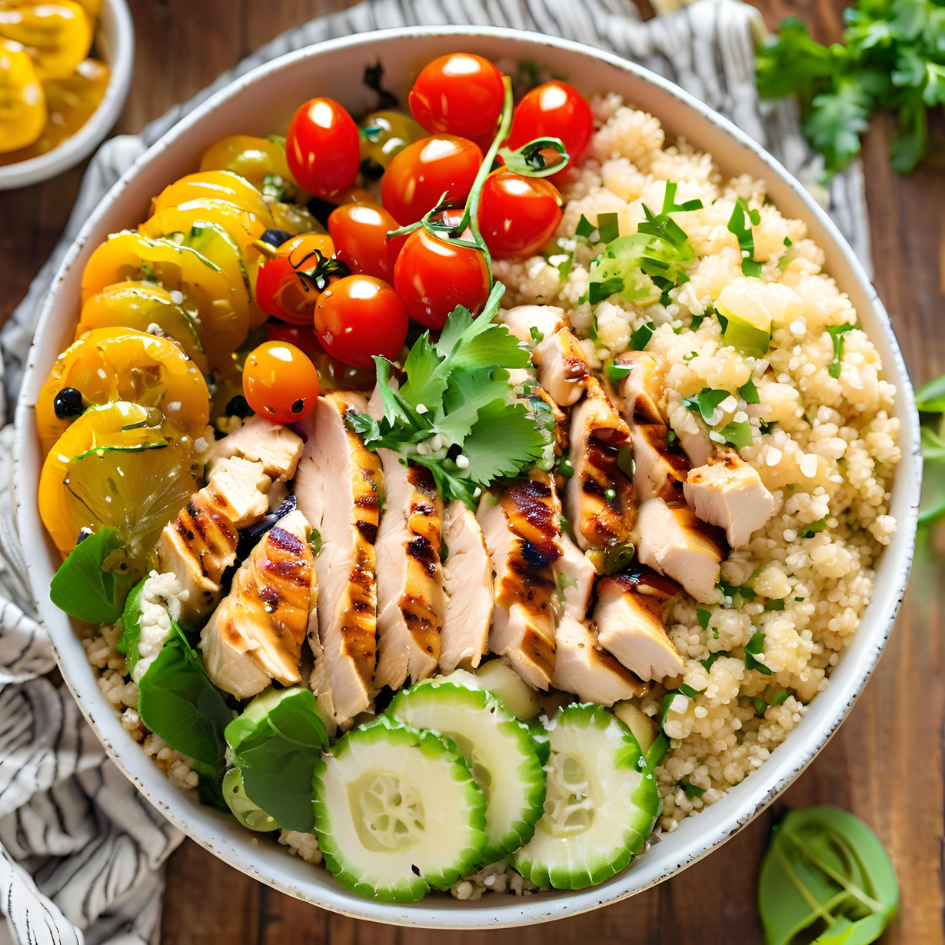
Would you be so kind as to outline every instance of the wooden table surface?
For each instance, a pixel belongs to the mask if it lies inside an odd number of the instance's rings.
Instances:
[[[599,943],[754,943],[762,940],[755,908],[755,879],[772,823],[786,808],[831,802],[852,811],[874,827],[893,859],[903,893],[899,917],[884,942],[929,945],[943,940],[943,717],[945,713],[942,636],[945,565],[920,549],[910,588],[886,654],[854,712],[822,754],[774,806],[714,855],[651,891],[592,914],[538,927],[490,933],[447,933],[404,930],[342,918],[285,896],[247,878],[186,839],[168,863],[162,941],[176,945],[223,943],[227,945],[367,945],[430,945],[444,942],[546,945],[583,941]],[[942,220],[945,203],[945,165],[940,161],[904,179],[891,171],[886,154],[895,123],[886,116],[874,123],[865,145],[865,166],[877,288],[890,313],[916,385],[945,371],[945,236]],[[176,103],[189,97],[258,46],[306,18],[346,6],[346,0],[129,0],[137,28],[137,56],[132,90],[117,130],[132,133]],[[81,167],[43,185],[0,195],[0,321],[8,316],[54,245],[65,222],[81,178]],[[840,36],[843,0],[756,0],[772,28],[789,12],[801,16],[823,42]]]

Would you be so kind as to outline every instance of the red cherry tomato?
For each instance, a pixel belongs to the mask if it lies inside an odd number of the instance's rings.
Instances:
[[[374,276],[390,283],[393,277],[394,263],[407,237],[403,236],[387,239],[387,232],[400,228],[398,222],[383,207],[352,203],[338,207],[328,217],[328,228],[336,248],[336,257],[346,263],[353,272]]]
[[[570,156],[572,166],[577,164],[585,153],[593,132],[593,117],[587,101],[569,84],[555,80],[538,86],[526,94],[515,109],[508,140],[508,147],[514,150],[538,137],[556,137],[562,140]]]
[[[258,268],[255,289],[257,303],[266,314],[280,319],[291,324],[307,326],[311,324],[316,300],[327,279],[340,268],[334,258],[334,244],[330,237],[317,234],[305,234],[288,240],[275,250],[275,255],[263,259]]]
[[[297,110],[290,123],[286,138],[286,158],[290,171],[301,188],[317,196],[329,198],[354,184],[360,165],[360,141],[357,125],[344,108],[332,99],[319,97],[309,100]]]
[[[466,53],[454,53],[436,59],[423,68],[409,94],[409,107],[416,121],[430,134],[445,133],[471,138],[483,135],[495,127],[503,107],[505,92],[501,72],[489,61],[479,56]]]
[[[501,168],[486,179],[481,195],[478,220],[480,231],[493,256],[498,258],[535,255],[551,238],[562,218],[561,197],[554,185],[545,179],[525,177]]]
[[[378,354],[392,361],[398,356],[406,339],[409,321],[404,305],[394,290],[386,283],[374,277],[358,274],[339,280],[322,293],[315,308],[314,319],[315,333],[324,349],[333,357],[351,366],[365,368],[373,366],[372,357]]]
[[[382,179],[382,201],[386,210],[403,226],[419,221],[425,213],[435,207],[444,193],[450,202],[460,203],[466,200],[483,160],[481,149],[470,140],[449,135],[436,135],[413,143],[395,155]]]
[[[246,360],[243,373],[243,391],[248,404],[256,413],[274,422],[287,423],[303,419],[314,409],[319,393],[319,382],[317,370],[311,360],[300,350],[293,345],[282,342],[266,342],[252,351]]]
[[[488,298],[490,289],[489,273],[483,254],[477,250],[446,243],[432,236],[422,227],[410,234],[397,260],[394,272],[394,285],[407,310],[414,319],[430,329],[442,329],[450,312],[458,305],[463,305],[474,314],[481,312]]]

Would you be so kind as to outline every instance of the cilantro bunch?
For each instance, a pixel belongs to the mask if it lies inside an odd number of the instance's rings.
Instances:
[[[414,344],[405,363],[402,384],[391,383],[391,361],[375,356],[378,386],[382,396],[385,416],[379,421],[364,413],[349,414],[349,422],[370,449],[387,448],[430,470],[445,501],[460,499],[472,508],[481,490],[499,479],[514,477],[536,466],[552,436],[546,424],[537,423],[531,405],[518,397],[508,371],[527,367],[530,356],[505,326],[493,323],[505,286],[496,282],[483,313],[474,319],[468,310],[460,306],[451,313],[437,342],[426,332]]]
[[[900,173],[910,173],[928,150],[928,111],[945,106],[945,4],[940,0],[860,0],[845,12],[843,42],[826,47],[814,41],[803,23],[792,17],[782,22],[779,37],[759,50],[757,61],[757,85],[761,97],[772,99],[796,93],[800,98],[804,133],[812,145],[823,154],[828,175],[843,169],[860,150],[860,135],[866,131],[873,112],[879,108],[890,108],[898,113],[899,131],[892,144],[891,165]]]

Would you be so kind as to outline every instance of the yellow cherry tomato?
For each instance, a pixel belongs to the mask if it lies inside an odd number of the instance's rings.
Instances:
[[[286,162],[284,145],[266,138],[244,135],[234,135],[219,140],[204,153],[200,167],[200,173],[217,170],[229,171],[242,177],[258,190],[262,190],[267,177],[281,178],[282,185],[297,189]]]
[[[15,43],[0,39],[0,152],[14,152],[31,146],[40,138],[47,121],[47,110],[45,94],[31,57]]]
[[[406,146],[427,136],[427,132],[410,116],[400,112],[388,110],[380,110],[369,114],[360,122],[361,132],[361,162],[370,162],[366,165],[362,163],[362,171],[367,177],[378,179],[395,155]]]
[[[81,5],[73,0],[55,0],[51,2],[36,2],[32,0],[6,0],[0,6],[0,36],[22,44],[33,59],[40,79],[62,78],[69,76],[88,55],[91,48],[93,36],[93,22]]]
[[[158,410],[127,402],[117,402],[91,409],[82,414],[55,443],[44,461],[38,492],[39,511],[46,529],[64,557],[72,551],[83,528],[115,527],[124,545],[123,556],[129,573],[140,576],[156,563],[154,551],[162,528],[173,519],[197,488],[193,473],[193,455],[188,441],[179,439]]]
[[[80,6],[85,10],[88,15],[94,19],[100,15],[102,6],[102,0],[77,0]]]
[[[95,250],[86,265],[82,279],[82,304],[112,284],[129,280],[154,281],[171,292],[181,292],[183,306],[195,313],[198,333],[211,366],[223,366],[246,338],[249,326],[249,312],[244,285],[234,282],[216,265],[196,251],[167,239],[150,240],[136,232],[125,231],[113,235]]]
[[[246,180],[238,175],[228,171],[206,171],[185,176],[168,186],[153,202],[152,215],[168,207],[176,206],[201,198],[227,201],[256,216],[266,229],[273,227],[272,217],[267,205],[259,191]]]
[[[36,421],[43,448],[48,451],[84,407],[118,401],[125,401],[159,409],[182,433],[194,439],[203,435],[209,418],[209,392],[203,374],[178,346],[171,341],[127,328],[101,328],[90,331],[59,356],[39,394],[36,405]],[[77,391],[81,398],[70,392],[67,399],[58,397],[66,389]]]
[[[127,328],[142,332],[162,335],[177,343],[204,375],[209,369],[193,319],[181,305],[174,301],[169,291],[155,283],[129,281],[112,285],[88,299],[83,306],[75,337],[76,341],[89,331],[105,328]]]

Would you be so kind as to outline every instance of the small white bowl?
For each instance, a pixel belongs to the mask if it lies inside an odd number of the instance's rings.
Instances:
[[[35,338],[16,414],[15,472],[17,519],[33,589],[65,679],[112,758],[150,801],[193,839],[231,865],[292,896],[352,917],[411,926],[458,929],[494,928],[525,925],[587,911],[634,894],[666,879],[712,851],[754,818],[803,771],[843,721],[876,666],[888,638],[909,575],[915,539],[921,472],[918,421],[912,388],[886,314],[860,264],[831,221],[800,184],[743,132],[671,83],[616,56],[571,42],[503,28],[409,28],[348,36],[291,53],[244,75],[192,111],[139,159],[101,202],[67,255],[52,285]],[[811,236],[826,252],[826,268],[848,294],[885,365],[885,375],[898,389],[896,410],[903,456],[895,474],[890,511],[898,521],[898,531],[878,562],[874,598],[852,643],[843,653],[828,686],[769,760],[717,803],[688,819],[606,884],[580,891],[551,891],[527,898],[493,894],[471,903],[436,894],[415,904],[389,904],[363,899],[337,886],[324,868],[316,868],[240,827],[233,818],[199,805],[193,793],[176,790],[121,726],[117,712],[104,696],[70,620],[49,601],[48,588],[59,561],[40,521],[35,493],[43,458],[34,426],[37,394],[56,356],[73,339],[83,266],[94,249],[111,231],[135,226],[145,217],[152,197],[177,177],[194,171],[204,150],[220,137],[236,133],[265,134],[282,130],[295,107],[313,95],[331,95],[357,115],[375,107],[375,96],[361,83],[364,67],[382,61],[387,87],[403,95],[420,64],[458,49],[496,60],[540,60],[555,74],[563,74],[584,94],[611,89],[659,118],[670,135],[683,135],[698,148],[709,151],[725,172],[746,172],[765,181],[772,199],[787,216],[805,219]]]
[[[105,96],[97,109],[77,132],[46,153],[30,159],[0,167],[0,190],[7,190],[39,183],[66,171],[82,161],[103,141],[117,120],[129,92],[133,69],[135,42],[134,25],[125,0],[104,0],[101,14],[96,27],[95,45],[98,53],[110,67],[111,73]]]

